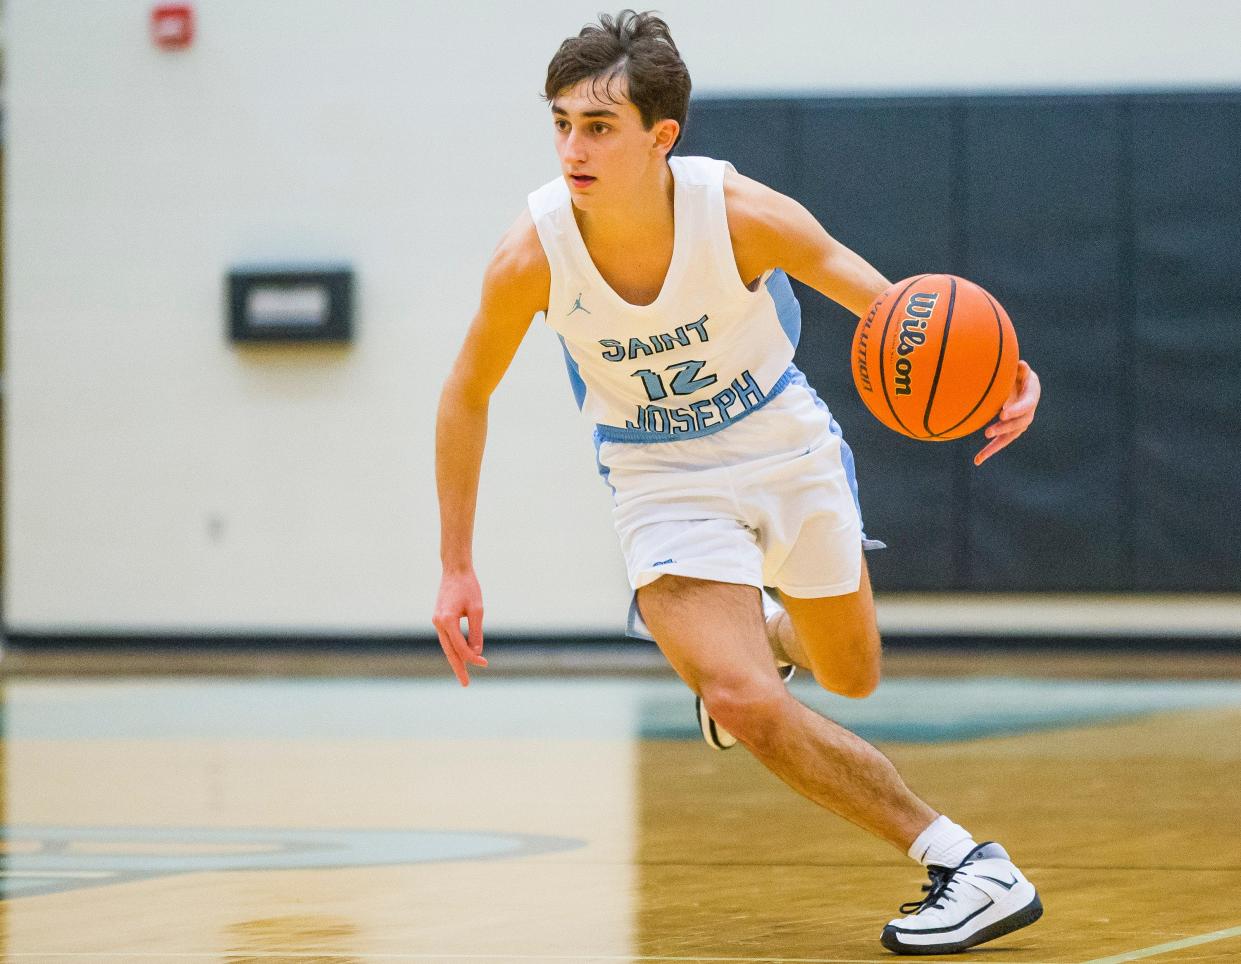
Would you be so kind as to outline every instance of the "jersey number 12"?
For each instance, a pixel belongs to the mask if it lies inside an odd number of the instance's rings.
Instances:
[[[670,365],[664,369],[664,373],[675,372],[669,383],[673,394],[678,395],[690,395],[717,382],[717,376],[713,374],[697,377],[705,362],[700,360],[690,360]],[[642,369],[632,373],[633,377],[641,378],[650,401],[654,402],[666,398],[668,394],[661,375],[648,369]]]

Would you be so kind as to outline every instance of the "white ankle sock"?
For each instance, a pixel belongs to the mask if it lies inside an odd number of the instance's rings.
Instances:
[[[952,868],[959,865],[977,844],[968,832],[945,816],[941,815],[926,828],[916,839],[908,851],[908,856],[926,866],[933,864]]]

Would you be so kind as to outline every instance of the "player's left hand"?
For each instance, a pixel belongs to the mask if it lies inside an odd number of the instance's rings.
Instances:
[[[1025,361],[1019,361],[1016,381],[1012,391],[1000,410],[999,418],[985,429],[984,434],[991,441],[974,457],[974,465],[979,465],[1020,436],[1031,424],[1042,393],[1038,376]]]

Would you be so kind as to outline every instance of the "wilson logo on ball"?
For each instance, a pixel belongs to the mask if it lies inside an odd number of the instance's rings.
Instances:
[[[901,331],[896,352],[900,356],[895,363],[896,375],[894,379],[895,390],[897,395],[910,395],[912,390],[911,385],[912,360],[907,357],[917,348],[925,343],[927,321],[932,315],[939,293],[923,293],[912,294],[905,310],[906,316],[901,323]]]
[[[870,412],[890,429],[915,439],[941,441],[963,437],[985,426],[997,413],[1015,384],[1018,355],[1017,339],[1004,309],[985,290],[968,280],[950,275],[921,275],[900,281],[878,296],[855,331],[852,359],[855,386]]]

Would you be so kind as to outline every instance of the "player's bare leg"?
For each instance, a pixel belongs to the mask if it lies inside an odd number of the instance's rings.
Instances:
[[[879,683],[881,672],[881,645],[867,565],[863,555],[858,591],[845,595],[801,600],[781,593],[780,600],[788,614],[770,620],[767,630],[775,636],[774,648],[786,654],[791,662],[809,670],[823,688],[841,695],[858,698],[868,696]]]
[[[752,587],[666,575],[638,591],[639,608],[662,651],[685,682],[701,696],[712,717],[750,749],[761,762],[794,789],[815,802],[905,851],[938,815],[908,789],[890,761],[866,741],[799,703],[789,694],[776,672],[762,619],[758,591]]]
[[[776,775],[811,800],[894,845],[929,867],[930,881],[925,899],[901,906],[908,916],[889,922],[880,938],[885,947],[899,954],[949,953],[964,950],[1035,922],[1043,912],[1036,890],[997,843],[976,844],[966,831],[938,814],[909,790],[889,760],[862,739],[800,704],[787,692],[776,671],[756,588],[671,576],[665,576],[638,591],[638,602],[645,621],[673,667],[704,701],[710,714]],[[878,683],[878,641],[867,574],[863,566],[861,587],[849,596],[812,600],[789,600],[800,656],[827,689],[864,696]],[[843,669],[831,667],[832,656],[846,664]]]

